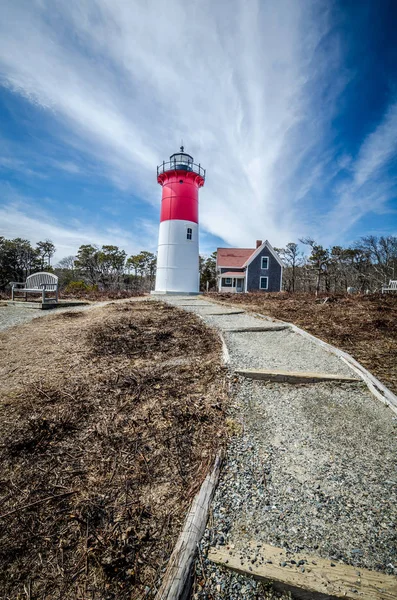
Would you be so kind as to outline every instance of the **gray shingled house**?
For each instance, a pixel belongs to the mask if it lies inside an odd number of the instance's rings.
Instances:
[[[271,292],[277,292],[281,291],[282,283],[282,274],[283,264],[278,254],[267,240],[263,242],[259,239],[256,243],[256,248],[217,248],[217,271],[218,291],[223,292],[252,292],[256,291]]]

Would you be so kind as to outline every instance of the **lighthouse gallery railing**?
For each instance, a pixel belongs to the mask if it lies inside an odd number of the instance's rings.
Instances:
[[[204,168],[202,168],[200,164],[196,164],[192,162],[182,162],[174,160],[172,161],[163,162],[161,165],[157,166],[157,175],[172,170],[181,170],[188,171],[196,173],[201,176],[205,179],[205,174],[206,172]]]

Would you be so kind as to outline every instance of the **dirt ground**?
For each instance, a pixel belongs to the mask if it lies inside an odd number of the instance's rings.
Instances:
[[[102,290],[104,291],[96,290],[83,291],[85,290],[69,292],[62,290],[60,293],[60,300],[82,300],[96,302],[112,300],[128,299],[129,298],[144,296],[144,292],[121,290]]]
[[[225,372],[221,364],[221,347],[218,337],[193,315],[161,303],[144,301],[117,303],[83,312],[70,312],[38,319],[0,334],[0,565],[0,599],[132,599],[152,597],[183,522],[185,513],[224,438]]]
[[[59,294],[59,300],[78,300],[92,302],[98,302],[112,300],[118,300],[145,296],[144,292],[120,290],[105,290],[101,291],[97,290],[91,290],[87,291],[81,290],[75,290],[72,292],[61,290]],[[26,299],[30,302],[41,302],[41,298],[39,294],[28,294]],[[0,291],[0,301],[6,301],[11,299],[11,291],[5,292]],[[24,300],[24,295],[20,294],[16,294],[16,300]],[[56,293],[49,292],[47,295],[48,298],[54,298]]]
[[[213,300],[241,305],[249,310],[293,323],[325,341],[348,352],[392,391],[397,394],[397,294],[350,295],[316,298],[313,294],[301,293],[290,294],[286,293],[249,293],[247,294],[209,294]]]

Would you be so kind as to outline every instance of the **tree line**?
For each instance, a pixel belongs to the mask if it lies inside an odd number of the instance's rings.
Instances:
[[[325,248],[310,238],[303,238],[298,241],[310,251],[306,255],[295,242],[288,243],[284,248],[276,248],[285,266],[283,276],[283,289],[290,292],[299,291],[307,292],[344,293],[349,288],[361,293],[379,291],[383,285],[391,279],[397,279],[397,236],[377,236],[371,235],[362,237],[354,244],[348,247],[336,246]]]
[[[125,251],[114,245],[104,245],[100,247],[88,244],[80,246],[76,256],[68,256],[61,260],[57,266],[62,276],[62,281],[69,284],[81,280],[85,283],[99,289],[119,289],[149,291],[153,288],[156,269],[156,257],[153,253],[146,251],[128,257]]]
[[[81,245],[76,255],[70,255],[63,258],[53,267],[52,259],[56,251],[55,246],[51,240],[40,241],[34,246],[26,239],[18,238],[11,240],[0,237],[0,290],[5,291],[12,282],[24,282],[27,276],[39,271],[52,271],[58,276],[61,288],[69,288],[71,292],[89,288],[93,289],[116,290],[149,291],[154,288],[156,269],[156,255],[143,249],[137,254],[128,256],[124,250],[114,245],[104,245],[100,247],[92,244]],[[209,257],[199,256],[201,289],[216,289],[216,252]]]
[[[397,279],[397,236],[377,236],[371,235],[362,237],[355,243],[348,247],[336,246],[326,248],[311,238],[299,238],[299,243],[291,242],[282,248],[275,248],[284,264],[283,275],[283,290],[288,292],[331,293],[344,293],[350,288],[360,293],[380,291],[382,286],[391,279]],[[216,251],[209,258],[200,257],[201,289],[217,290],[216,259]]]
[[[61,287],[82,288],[141,291],[149,291],[154,288],[156,268],[156,255],[144,250],[135,255],[128,256],[124,250],[114,245],[97,246],[89,244],[81,245],[75,256],[66,256],[53,267],[52,262],[56,249],[51,240],[40,241],[34,246],[27,240],[20,238],[9,240],[0,236],[0,290],[5,290],[13,282],[24,282],[29,274],[43,270],[51,271],[58,275]],[[283,248],[276,248],[284,264],[283,289],[290,292],[343,293],[350,287],[360,292],[377,291],[390,279],[397,279],[397,236],[366,236],[350,247],[335,246],[325,248],[310,238],[299,239],[300,245],[292,241]],[[216,262],[216,251],[209,256],[200,256],[200,290],[216,290],[217,283]],[[306,254],[301,247],[309,249]]]
[[[20,238],[9,240],[0,236],[0,289],[4,291],[13,282],[24,282],[28,276],[39,271],[47,271],[54,272],[59,278],[60,286],[64,288],[70,285],[72,290],[88,288],[95,289],[117,289],[147,291],[153,288],[156,266],[156,257],[152,252],[142,251],[135,255],[127,256],[126,252],[117,246],[109,245],[98,246],[89,244],[81,245],[76,256],[66,256],[54,266],[50,263],[57,249],[51,240],[40,241],[34,247],[28,240]]]

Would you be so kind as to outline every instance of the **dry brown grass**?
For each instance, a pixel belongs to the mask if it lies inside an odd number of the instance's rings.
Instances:
[[[275,294],[250,293],[246,294],[210,294],[216,300],[241,305],[250,310],[295,324],[327,342],[348,352],[393,391],[397,394],[397,294],[378,294],[364,296],[348,295],[331,297],[324,303],[325,297],[316,299],[314,295],[299,293],[294,294],[282,293]]]
[[[195,317],[161,303],[129,302],[112,304],[81,313],[71,312],[47,317],[1,334],[0,381],[0,499],[0,598],[121,599],[151,597],[173,546],[191,500],[201,483],[224,436],[225,374],[220,362],[220,344],[218,338]]]

